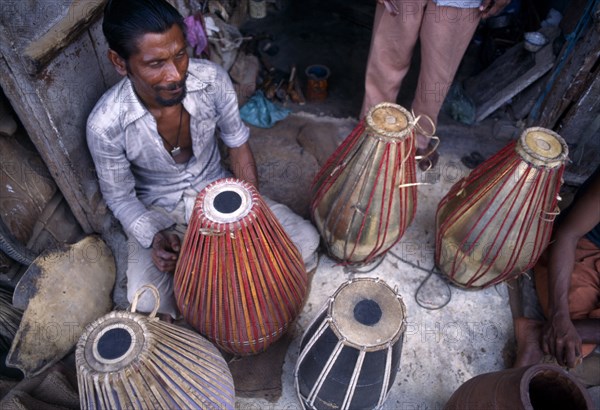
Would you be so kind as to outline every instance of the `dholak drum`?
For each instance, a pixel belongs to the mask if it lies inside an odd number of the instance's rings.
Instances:
[[[125,408],[144,409],[193,408],[218,410],[225,409],[234,409],[235,395],[233,380],[227,364],[215,346],[199,335],[183,328],[161,321],[155,316],[158,308],[158,291],[154,287],[146,286],[155,293],[157,301],[155,310],[148,316],[135,313],[138,298],[141,292],[137,292],[130,311],[113,311],[90,324],[80,338],[76,350],[76,362],[81,408],[86,409],[118,409]]]
[[[299,314],[306,295],[308,278],[300,253],[254,187],[246,182],[231,178],[215,181],[199,193],[183,243],[174,278],[174,287],[177,304],[186,321],[222,349],[234,354],[245,355],[261,352],[284,334],[290,324]]]
[[[436,266],[457,285],[469,288],[484,288],[515,277],[533,266],[548,243],[555,217],[558,213],[557,205],[568,148],[563,139],[553,131],[537,127],[525,129],[518,140],[514,141],[473,170],[469,175],[456,183],[438,205],[436,217]]]
[[[368,278],[349,280],[340,286],[307,329],[301,341],[300,353],[295,370],[295,379],[298,395],[305,408],[322,410],[331,409],[345,409],[352,410],[377,408],[384,403],[393,384],[399,367],[405,328],[406,309],[401,297],[382,280]]]
[[[415,121],[411,113],[399,105],[388,103],[381,103],[372,108],[367,115],[328,159],[315,178],[312,188],[311,216],[327,247],[329,254],[336,259],[347,264],[365,264],[384,254],[392,246],[399,241],[414,217],[417,202],[415,156]]]

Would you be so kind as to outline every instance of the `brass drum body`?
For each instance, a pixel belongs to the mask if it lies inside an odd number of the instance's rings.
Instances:
[[[558,195],[568,151],[567,145],[558,134],[546,129],[536,127],[525,130],[519,139],[510,144],[476,168],[466,177],[456,183],[438,205],[436,217],[436,266],[457,285],[469,288],[487,287],[515,277],[533,266],[548,243],[551,233],[554,219],[558,212]]]
[[[295,382],[298,395],[305,409],[315,409],[324,410],[335,409],[354,410],[379,408],[385,401],[394,382],[399,367],[405,328],[406,309],[401,297],[384,282],[377,279],[363,278],[349,281],[340,286],[307,329],[303,336],[300,347],[300,353],[295,370]]]
[[[311,216],[324,241],[331,256],[347,264],[358,264],[367,263],[380,256],[399,241],[412,220],[416,210],[417,194],[415,181],[416,175],[414,152],[415,141],[413,115],[397,104],[382,103],[372,108],[366,116],[331,156],[315,178],[312,189]]]
[[[199,193],[183,243],[174,278],[174,288],[177,304],[186,321],[219,347],[233,354],[244,355],[259,353],[283,335],[301,310],[307,292],[308,278],[301,255],[278,221],[254,187],[246,182],[232,178],[216,180]]]
[[[123,311],[114,311],[97,320],[88,326],[78,342],[76,352],[77,375],[80,394],[80,404],[83,409],[117,409],[126,408],[143,409],[196,408],[206,410],[234,409],[235,395],[233,380],[227,364],[215,346],[199,335],[183,328],[159,320],[153,311],[150,317],[133,312]]]

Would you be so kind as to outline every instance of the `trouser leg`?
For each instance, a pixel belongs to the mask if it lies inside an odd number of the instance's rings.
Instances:
[[[419,34],[419,29],[423,15],[423,9],[425,2],[421,0],[414,1],[396,1],[400,14],[393,16],[381,4],[377,4],[373,27],[370,49],[367,64],[365,82],[365,94],[361,111],[361,118],[365,116],[370,108],[381,102],[390,102],[395,103],[402,82],[410,66],[414,48]]]
[[[467,9],[451,7],[438,7],[432,0],[428,0],[420,31],[421,56],[419,78],[412,106],[415,115],[427,115],[436,124],[442,104],[448,92],[460,63],[480,20],[480,13],[477,8]],[[417,147],[426,148],[429,139],[417,133]],[[428,121],[420,121],[419,123],[428,134],[432,130]]]

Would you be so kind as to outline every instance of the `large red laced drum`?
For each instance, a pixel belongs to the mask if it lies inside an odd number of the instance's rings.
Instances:
[[[380,256],[399,241],[414,217],[417,199],[415,157],[415,121],[411,113],[399,105],[388,103],[381,103],[372,108],[366,116],[330,157],[313,182],[311,208],[312,218],[324,241],[331,256],[347,264],[367,264]]]
[[[199,193],[183,243],[174,278],[174,287],[177,304],[186,321],[206,337],[224,350],[235,354],[246,355],[263,351],[272,343],[281,337],[301,310],[307,291],[307,274],[300,253],[254,187],[246,182],[231,178],[214,181]]]
[[[568,151],[567,145],[559,135],[552,131],[534,126],[525,130],[517,141],[513,141],[495,155],[476,168],[466,177],[456,183],[438,205],[436,220],[436,266],[456,284],[469,288],[487,287],[515,277],[533,266],[548,243],[557,210],[558,195]]]

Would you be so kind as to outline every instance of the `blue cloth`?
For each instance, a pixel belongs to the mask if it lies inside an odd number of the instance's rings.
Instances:
[[[240,112],[241,118],[248,123],[254,126],[262,128],[270,128],[277,122],[283,119],[289,115],[291,110],[279,107],[274,104],[265,97],[263,92],[259,90],[241,107]]]

